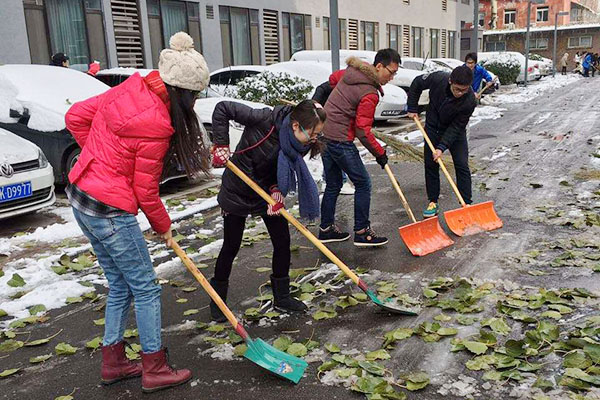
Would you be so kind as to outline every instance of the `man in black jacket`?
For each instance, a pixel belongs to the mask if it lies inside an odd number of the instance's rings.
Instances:
[[[471,87],[473,74],[469,67],[463,65],[456,68],[450,73],[440,71],[420,76],[414,79],[410,87],[408,98],[408,118],[418,117],[418,101],[423,90],[429,89],[429,104],[426,116],[426,131],[435,148],[434,154],[426,144],[424,148],[425,180],[429,203],[423,214],[424,218],[433,217],[439,213],[438,201],[440,189],[438,160],[444,151],[449,150],[455,166],[457,185],[462,196],[467,204],[471,204],[471,176],[468,163],[468,147],[466,129],[470,118],[476,106],[475,95]]]

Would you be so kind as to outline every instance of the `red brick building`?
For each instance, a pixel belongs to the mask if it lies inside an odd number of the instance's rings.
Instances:
[[[563,25],[600,22],[598,15],[599,5],[599,0],[547,0],[542,4],[531,4],[531,27],[535,27],[554,26],[556,13],[566,11],[570,15],[562,16],[558,16],[558,26]],[[492,14],[492,0],[480,0],[479,15],[479,24],[484,30],[493,29],[505,30],[512,29],[526,28],[527,22],[527,0],[515,0],[511,1],[503,0],[496,0],[497,8],[494,25],[494,17]]]

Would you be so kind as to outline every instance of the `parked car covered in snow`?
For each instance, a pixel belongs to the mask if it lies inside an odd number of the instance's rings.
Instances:
[[[0,70],[0,127],[10,131],[32,142],[42,149],[53,167],[56,183],[66,183],[68,174],[78,158],[80,150],[70,133],[66,130],[65,115],[72,104],[100,94],[106,91],[109,87],[88,75],[73,69],[39,65],[1,65]]]
[[[519,52],[505,51],[500,52],[478,52],[478,61],[484,63],[490,61],[494,61],[505,62],[511,60],[519,64],[520,66],[520,72],[516,82],[520,83],[525,81],[525,56]],[[528,65],[528,81],[539,79],[540,75],[538,70],[530,63]]]
[[[3,219],[31,212],[52,205],[55,201],[53,169],[43,152],[34,144],[4,129],[0,129],[0,219]]]
[[[408,95],[408,90],[414,79],[425,72],[412,69],[406,68],[401,65],[393,80],[387,85],[393,85],[402,88]],[[331,63],[331,51],[327,50],[303,50],[293,54],[289,61],[311,61]],[[361,59],[369,63],[373,63],[375,58],[376,52],[363,50],[340,50],[340,68],[345,68],[346,64],[346,59],[353,56]],[[419,100],[419,106],[425,108],[429,102],[429,90],[424,90]],[[406,57],[401,57],[402,62]]]
[[[327,62],[303,61],[277,63],[267,66],[248,65],[246,66],[234,66],[220,69],[211,73],[211,88],[221,93],[227,93],[228,91],[235,90],[235,86],[241,79],[259,74],[263,71],[279,72],[288,74],[295,77],[299,77],[309,81],[313,87],[313,93],[315,88],[328,80],[332,70],[331,63]],[[375,116],[375,120],[385,120],[399,116],[404,113],[407,97],[406,93],[402,90],[397,88],[393,85],[388,84],[383,87],[384,95],[381,99],[376,109]],[[312,93],[308,95],[311,97]]]

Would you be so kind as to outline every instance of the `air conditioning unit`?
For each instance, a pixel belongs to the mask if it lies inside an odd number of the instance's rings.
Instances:
[[[512,22],[508,24],[507,27],[510,30],[514,30],[515,28],[515,23]]]

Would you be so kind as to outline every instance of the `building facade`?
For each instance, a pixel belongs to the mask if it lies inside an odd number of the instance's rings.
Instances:
[[[294,52],[306,49],[329,49],[331,38],[329,11],[329,2],[325,0],[111,0],[3,0],[0,4],[0,36],[13,39],[0,41],[0,63],[29,63],[48,64],[52,53],[63,52],[70,56],[71,63],[83,69],[93,60],[100,61],[102,67],[157,67],[159,51],[166,47],[171,34],[186,30],[194,39],[197,49],[203,53],[211,69],[232,65],[253,64],[268,64],[288,60]],[[385,47],[396,48],[403,56],[460,58],[462,53],[471,49],[460,31],[473,21],[473,0],[339,0],[339,8],[341,48],[363,50],[375,50]]]

